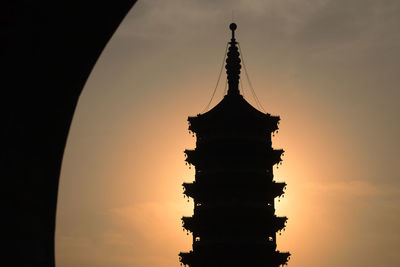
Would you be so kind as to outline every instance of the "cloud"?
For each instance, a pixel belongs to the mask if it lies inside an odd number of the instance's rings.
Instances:
[[[189,206],[182,201],[182,204],[173,202],[144,202],[138,203],[128,206],[113,208],[100,216],[96,216],[96,222],[101,223],[101,227],[95,226],[98,228],[94,234],[89,231],[82,231],[78,234],[64,232],[57,235],[57,266],[63,267],[78,266],[94,266],[98,267],[115,266],[171,266],[178,265],[178,255],[179,251],[190,250],[189,245],[191,240],[182,230],[180,219],[182,215],[190,213]]]
[[[163,243],[168,240],[174,239],[176,236],[176,230],[181,228],[181,224],[180,217],[188,213],[187,207],[188,205],[172,202],[142,202],[134,205],[116,208],[110,211],[110,216],[114,216],[116,221],[120,224],[136,229],[142,234],[145,239],[157,242],[158,243]]]
[[[331,195],[345,197],[361,197],[376,196],[385,192],[383,189],[369,182],[360,180],[353,180],[346,182],[342,182],[308,183],[306,186],[306,190],[311,193],[315,193],[327,195]]]

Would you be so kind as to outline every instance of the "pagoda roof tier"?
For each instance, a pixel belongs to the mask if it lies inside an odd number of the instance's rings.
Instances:
[[[224,242],[222,241],[212,242],[195,241],[193,244],[193,251],[197,252],[208,253],[215,251],[219,251],[222,253],[228,253],[234,251],[252,252],[257,254],[265,253],[274,252],[276,248],[276,245],[274,241],[270,241],[266,238],[261,242],[244,242],[240,241],[236,242]]]
[[[222,140],[214,140],[211,142],[202,143],[201,145],[197,145],[196,151],[199,153],[206,154],[203,156],[208,156],[208,154],[219,154],[223,156],[232,155],[251,154],[255,156],[261,156],[267,153],[268,154],[274,153],[272,147],[265,142],[239,142],[235,140],[229,140],[226,139]],[[185,150],[184,153],[191,150]],[[280,148],[276,150],[281,150]]]
[[[284,149],[257,149],[259,150],[251,149],[247,149],[247,151],[242,149],[238,149],[234,150],[234,148],[226,149],[201,149],[197,148],[194,150],[186,150],[184,151],[187,157],[185,161],[196,166],[217,165],[223,166],[227,164],[233,163],[237,166],[245,165],[246,167],[250,162],[250,166],[268,166],[276,164],[282,161],[281,157],[284,152]]]
[[[242,138],[230,135],[225,135],[225,137],[218,136],[218,138],[214,136],[212,138],[208,137],[206,138],[201,135],[197,135],[196,148],[203,150],[216,150],[234,152],[238,153],[258,151],[263,151],[272,149],[270,138],[264,133],[256,136],[242,137]]]
[[[258,267],[265,266],[278,267],[287,263],[290,258],[290,253],[286,252],[272,251],[267,247],[259,250],[255,250],[252,248],[248,251],[242,247],[228,250],[221,247],[221,249],[217,249],[213,248],[208,251],[203,250],[197,251],[197,250],[179,254],[180,260],[184,265],[188,265],[192,267],[210,267],[241,266],[239,267],[248,266],[253,266]]]
[[[261,220],[271,220],[274,216],[274,208],[270,205],[265,204],[261,202],[236,202],[228,200],[224,202],[218,202],[210,204],[197,206],[194,207],[195,218],[201,218],[205,220],[208,218],[212,218],[216,220],[234,220],[239,221],[246,217],[257,218]]]
[[[236,198],[256,200],[264,201],[268,201],[283,194],[287,183],[278,183],[274,181],[260,181],[254,182],[249,179],[247,179],[239,183],[232,184],[227,182],[223,183],[219,181],[185,183],[183,183],[184,193],[186,196],[194,198],[198,202],[203,203],[207,203],[211,201],[225,199],[231,197]]]
[[[282,229],[285,227],[287,221],[287,217],[279,217],[269,214],[252,214],[245,216],[239,216],[236,214],[231,214],[231,216],[220,216],[218,212],[210,215],[202,216],[196,214],[191,217],[182,217],[183,227],[197,236],[204,234],[218,234],[224,232],[230,232],[233,234],[236,232],[243,232],[259,234],[261,233],[269,236]]]
[[[256,144],[261,146],[266,144],[270,146],[271,144],[271,138],[264,130],[257,132],[248,132],[248,130],[243,128],[234,130],[234,132],[228,129],[222,129],[218,131],[202,133],[196,133],[196,145],[199,146],[220,144],[224,143],[229,145],[232,144],[245,144],[252,145]]]
[[[206,176],[213,175],[228,175],[232,173],[257,173],[262,174],[267,173],[271,178],[272,172],[272,165],[268,165],[264,164],[257,166],[252,165],[248,164],[247,166],[240,166],[240,168],[234,167],[230,169],[227,169],[226,166],[220,166],[216,165],[211,168],[200,168],[200,166],[196,166],[195,171],[196,180],[198,180],[202,179]]]
[[[207,132],[213,132],[221,130],[225,131],[228,129],[232,130],[237,129],[248,129],[248,131],[261,130],[267,132],[273,132],[278,129],[278,125],[280,118],[279,116],[272,116],[268,113],[261,112],[252,106],[245,100],[243,96],[239,94],[233,95],[228,94],[213,108],[207,112],[202,114],[188,118],[189,124],[189,130],[196,133]]]
[[[196,172],[195,178],[197,182],[206,184],[211,183],[219,182],[224,183],[229,181],[231,184],[238,183],[243,183],[243,181],[247,181],[250,183],[271,183],[273,178],[273,172],[262,169],[261,170],[257,169],[252,169],[245,171],[240,171],[236,170],[236,171],[227,170],[215,172],[209,172],[205,171],[201,172]]]
[[[243,247],[246,246],[250,246],[254,248],[260,248],[264,249],[269,246],[272,250],[276,249],[276,241],[271,235],[271,238],[267,237],[263,235],[251,236],[247,233],[243,232],[235,232],[235,234],[227,233],[221,233],[218,235],[211,235],[201,234],[201,241],[198,235],[193,244],[193,248],[216,246],[214,247],[222,246],[226,247],[227,246],[231,246],[235,247],[239,246]]]
[[[222,179],[228,176],[232,178],[228,180],[245,179],[243,178],[249,179],[250,176],[253,181],[263,181],[267,179],[272,181],[273,175],[270,169],[265,169],[261,168],[261,169],[256,168],[256,169],[252,168],[247,170],[230,170],[225,169],[217,170],[204,170],[196,169],[196,181]]]

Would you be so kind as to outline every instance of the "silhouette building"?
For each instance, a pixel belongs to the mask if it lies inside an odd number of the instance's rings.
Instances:
[[[277,267],[286,264],[290,256],[289,252],[283,253],[276,250],[276,233],[284,229],[287,218],[275,216],[275,210],[274,199],[282,195],[287,183],[278,183],[273,180],[273,166],[281,162],[282,149],[277,150],[272,148],[271,135],[278,129],[279,117],[264,113],[251,106],[244,98],[239,91],[239,83],[241,68],[241,61],[238,46],[235,37],[236,24],[232,23],[230,27],[232,34],[226,59],[226,67],[228,90],[222,101],[209,111],[193,117],[188,117],[190,131],[196,134],[196,148],[192,150],[185,150],[187,164],[195,165],[195,181],[191,183],[183,183],[184,194],[194,199],[194,216],[182,218],[183,227],[193,235],[193,244],[191,252],[179,253],[181,264],[192,267],[227,266],[264,266]]]

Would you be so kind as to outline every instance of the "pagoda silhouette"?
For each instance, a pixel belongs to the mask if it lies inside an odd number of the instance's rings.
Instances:
[[[194,216],[181,218],[185,229],[193,234],[193,242],[192,251],[179,254],[181,264],[192,267],[257,266],[277,267],[286,264],[290,256],[288,252],[283,253],[276,250],[276,234],[285,228],[287,217],[279,217],[275,215],[275,208],[274,199],[283,195],[286,184],[273,181],[273,166],[281,162],[282,149],[277,150],[272,148],[271,135],[277,130],[280,117],[261,112],[248,103],[240,93],[239,88],[239,83],[241,68],[241,61],[237,42],[235,38],[236,23],[231,23],[230,27],[232,34],[226,59],[226,67],[228,90],[222,101],[209,111],[189,118],[189,131],[196,135],[196,148],[192,150],[185,150],[187,164],[195,165],[195,181],[191,183],[183,183],[184,194],[194,199]]]

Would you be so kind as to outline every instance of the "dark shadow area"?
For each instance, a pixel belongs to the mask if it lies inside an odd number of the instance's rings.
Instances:
[[[6,224],[2,242],[6,248],[1,266],[54,266],[54,234],[58,186],[61,163],[70,125],[79,96],[92,69],[105,46],[127,13],[136,1],[132,0],[118,1],[3,1],[0,7],[1,16],[1,30],[2,100],[2,121],[5,134],[1,141],[1,166],[2,188],[7,192],[2,217]]]

